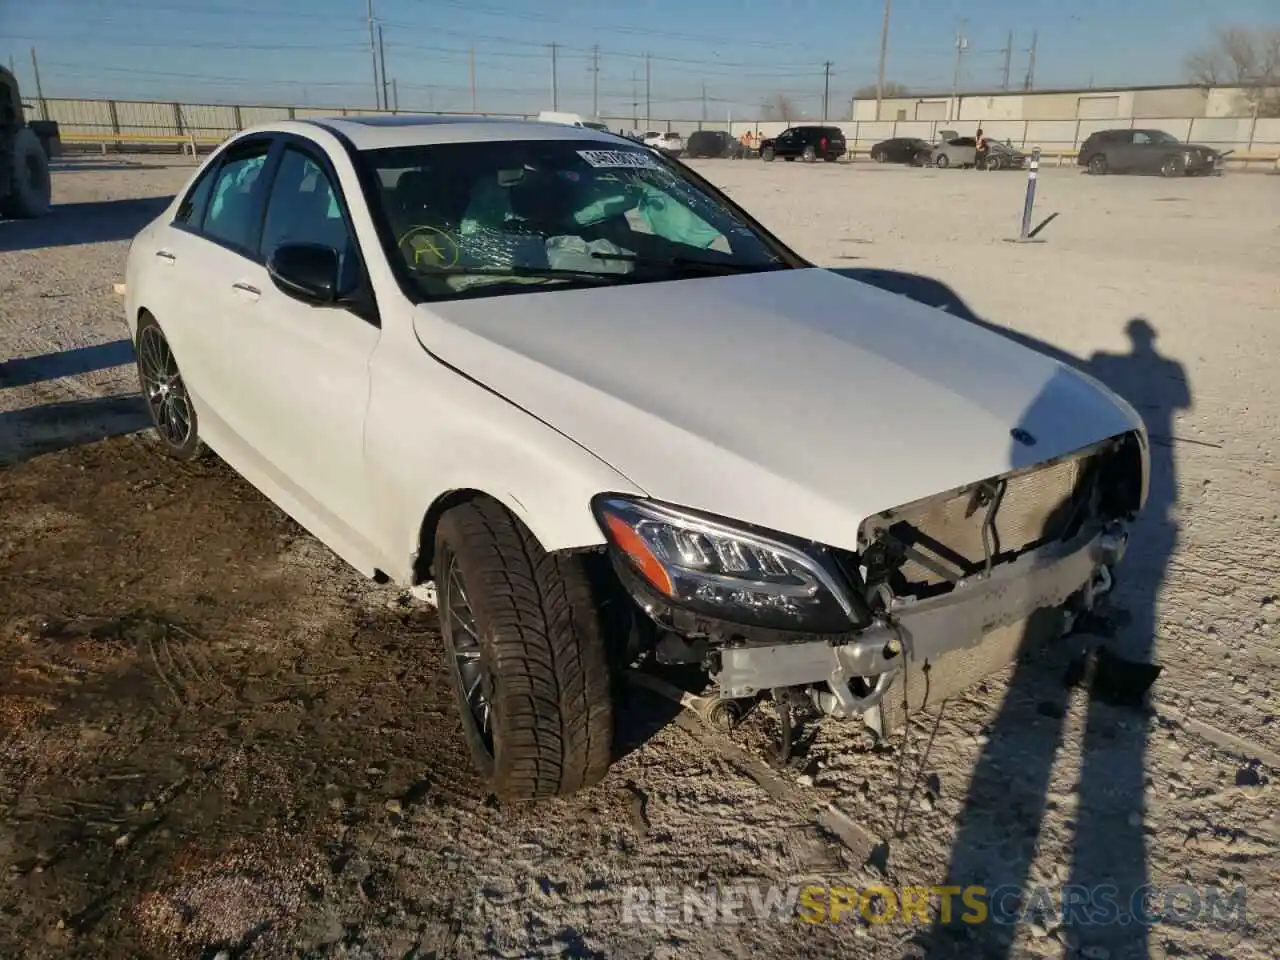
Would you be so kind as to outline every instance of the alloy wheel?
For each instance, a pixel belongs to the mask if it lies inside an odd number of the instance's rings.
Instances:
[[[491,755],[493,751],[492,726],[492,707],[493,687],[492,676],[483,656],[478,628],[456,556],[450,556],[444,579],[443,609],[446,615],[444,633],[451,662],[471,720]]]
[[[144,395],[154,424],[166,444],[175,449],[183,447],[191,440],[193,420],[189,398],[172,352],[162,332],[154,325],[143,327],[138,340],[138,362]]]

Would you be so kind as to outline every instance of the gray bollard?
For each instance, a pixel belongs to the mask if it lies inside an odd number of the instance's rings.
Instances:
[[[1033,148],[1028,167],[1029,173],[1024,204],[1019,241],[1027,241],[1031,228],[1031,222],[1037,182],[1040,153],[1039,146]]]

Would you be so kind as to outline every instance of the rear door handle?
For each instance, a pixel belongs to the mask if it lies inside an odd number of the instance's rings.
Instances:
[[[176,260],[176,256],[170,251],[162,249],[155,252],[156,257],[168,263],[174,263]]]
[[[256,287],[246,282],[237,282],[232,284],[232,288],[247,298],[257,300],[261,295],[261,291]]]

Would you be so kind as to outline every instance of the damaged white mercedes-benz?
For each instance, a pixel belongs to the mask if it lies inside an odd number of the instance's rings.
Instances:
[[[164,451],[186,459],[209,447],[352,565],[371,576],[437,587],[442,640],[466,738],[481,773],[502,797],[530,798],[574,791],[603,778],[611,761],[621,673],[637,664],[692,663],[705,671],[703,714],[723,723],[760,698],[803,699],[831,718],[860,719],[881,730],[1008,662],[1037,631],[1053,635],[1107,589],[1147,490],[1148,440],[1137,412],[1096,381],[977,325],[810,265],[692,170],[622,137],[550,123],[398,117],[281,122],[240,133],[214,152],[165,212],[130,247],[125,301],[142,385]]]

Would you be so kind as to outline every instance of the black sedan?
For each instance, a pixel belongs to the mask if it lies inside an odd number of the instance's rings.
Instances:
[[[933,145],[919,138],[897,137],[876,143],[871,149],[870,154],[872,160],[882,163],[886,162],[924,165],[929,157]]]

